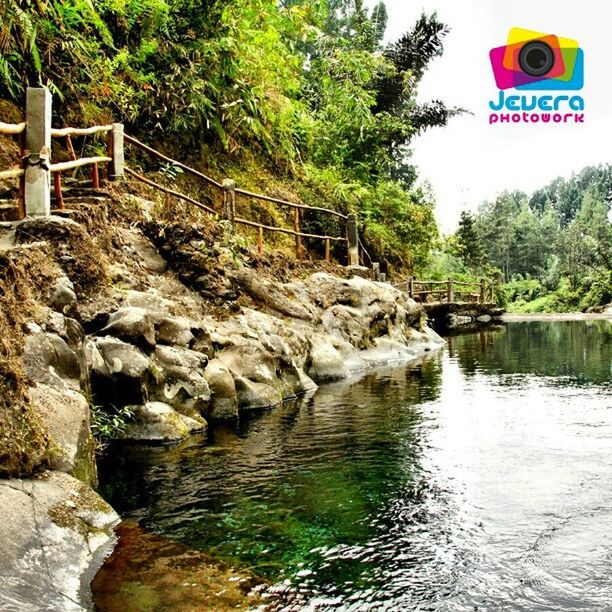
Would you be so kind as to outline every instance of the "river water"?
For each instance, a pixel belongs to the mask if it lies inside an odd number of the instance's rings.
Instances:
[[[177,448],[116,448],[101,466],[102,493],[124,517],[140,521],[140,526],[249,569],[271,581],[276,610],[612,610],[612,321],[608,321],[512,322],[502,329],[451,338],[447,347],[420,364],[382,369],[359,380],[322,386],[313,396],[244,418],[237,428],[214,427],[207,440],[196,440]]]

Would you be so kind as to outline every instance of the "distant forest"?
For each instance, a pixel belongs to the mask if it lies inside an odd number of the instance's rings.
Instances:
[[[587,167],[569,179],[558,178],[530,195],[520,191],[503,192],[493,202],[485,201],[474,214],[463,211],[457,233],[444,239],[433,270],[440,275],[454,272],[497,276],[504,285],[500,297],[513,311],[557,311],[584,310],[612,302],[612,225],[609,218],[612,198],[612,168],[609,164]]]

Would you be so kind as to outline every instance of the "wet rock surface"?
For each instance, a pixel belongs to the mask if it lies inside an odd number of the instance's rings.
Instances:
[[[112,508],[87,486],[75,479],[59,472],[44,472],[36,479],[27,480],[15,479],[0,481],[0,608],[7,612],[62,610],[67,612],[91,609],[90,583],[106,556],[114,546],[113,528],[120,520]]]

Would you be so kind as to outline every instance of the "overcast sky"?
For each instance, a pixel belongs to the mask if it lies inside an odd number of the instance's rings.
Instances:
[[[512,0],[507,2],[487,0],[385,0],[389,14],[388,38],[393,41],[410,28],[422,11],[437,12],[440,19],[452,28],[446,40],[444,56],[433,61],[423,80],[418,94],[421,101],[439,97],[448,104],[469,108],[475,115],[452,119],[446,128],[431,129],[414,141],[414,161],[420,169],[421,177],[432,185],[437,199],[437,218],[444,232],[453,231],[462,209],[475,210],[484,199],[492,199],[501,190],[518,188],[529,192],[558,176],[568,176],[587,165],[612,161],[612,3],[599,0]],[[505,45],[510,27],[519,27],[577,39],[585,54],[585,88],[578,93],[586,99],[585,125],[488,125],[488,101],[498,96],[488,57],[490,48]]]

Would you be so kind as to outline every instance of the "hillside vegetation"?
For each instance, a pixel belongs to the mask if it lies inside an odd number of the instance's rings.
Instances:
[[[430,127],[443,125],[459,109],[448,109],[441,100],[419,105],[416,100],[417,87],[430,61],[441,54],[447,29],[434,15],[424,15],[402,37],[390,44],[383,44],[387,15],[384,2],[369,11],[361,0],[96,0],[62,0],[34,1],[0,0],[0,97],[20,105],[26,85],[49,85],[54,95],[56,125],[83,125],[113,120],[125,122],[127,130],[149,143],[220,177],[231,176],[244,186],[271,192],[279,188],[309,204],[359,212],[366,245],[377,260],[410,270],[425,266],[437,233],[431,193],[415,187],[416,171],[409,161],[409,146],[416,134]],[[163,169],[167,179],[197,190],[171,168]],[[323,221],[314,221],[310,230],[325,229]],[[79,147],[92,147],[91,142],[78,142]]]
[[[458,231],[445,240],[435,262],[434,271],[441,273],[460,273],[494,275],[504,284],[499,296],[513,312],[559,312],[594,309],[612,302],[612,224],[610,220],[610,207],[612,200],[612,166],[587,167],[569,179],[559,178],[530,195],[518,191],[501,193],[494,201],[482,203],[475,215],[463,211]]]

